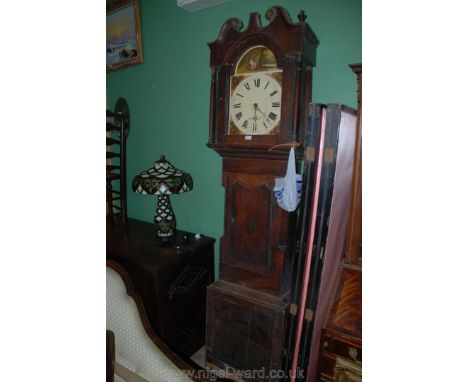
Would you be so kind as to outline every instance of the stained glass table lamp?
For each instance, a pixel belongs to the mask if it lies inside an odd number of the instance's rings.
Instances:
[[[174,194],[180,194],[192,190],[193,184],[191,175],[176,168],[162,155],[160,160],[156,161],[152,167],[136,176],[133,180],[132,185],[132,191],[144,194],[158,195],[157,206],[154,221],[156,236],[163,241],[170,240],[176,232],[176,218],[170,202],[169,195]]]

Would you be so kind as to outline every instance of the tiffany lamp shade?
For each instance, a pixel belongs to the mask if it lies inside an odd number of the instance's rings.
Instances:
[[[174,194],[180,194],[192,190],[193,184],[191,175],[176,168],[162,155],[160,160],[156,161],[152,167],[136,176],[133,180],[132,185],[133,191],[143,194],[147,194],[158,195],[158,201],[154,221],[156,236],[163,241],[171,239],[175,233],[176,227],[176,219],[170,202],[169,195]]]

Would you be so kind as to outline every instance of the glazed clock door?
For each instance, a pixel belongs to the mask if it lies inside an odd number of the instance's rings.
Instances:
[[[239,61],[235,73],[230,79],[229,126],[229,135],[274,135],[278,133],[281,119],[282,71],[277,66],[275,57],[271,50],[263,46],[256,46],[248,50]]]

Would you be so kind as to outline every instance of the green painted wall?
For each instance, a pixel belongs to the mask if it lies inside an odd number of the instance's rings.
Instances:
[[[228,3],[194,13],[186,12],[176,6],[176,0],[140,0],[144,63],[107,74],[107,102],[111,108],[120,95],[127,99],[131,112],[131,129],[128,139],[128,178],[130,186],[133,176],[146,169],[163,154],[177,167],[190,173],[194,180],[194,191],[185,194],[172,196],[171,200],[180,229],[202,233],[216,238],[216,263],[219,256],[219,238],[222,234],[224,210],[224,190],[221,185],[221,159],[215,152],[207,147],[208,134],[210,83],[209,50],[207,43],[216,39],[224,21],[231,17],[238,17],[247,26],[249,14],[255,11],[261,13],[263,24],[267,23],[263,16],[270,6],[279,5],[286,8],[295,22],[299,11],[303,8],[308,16],[307,20],[320,41],[317,53],[317,63],[313,77],[313,102],[328,103],[343,103],[356,108],[356,79],[347,64],[361,62],[361,0],[233,0]],[[156,197],[132,193],[130,188],[128,195],[128,213],[130,217],[151,222],[155,211]]]

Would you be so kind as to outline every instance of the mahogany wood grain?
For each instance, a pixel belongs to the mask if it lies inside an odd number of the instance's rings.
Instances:
[[[361,339],[362,333],[362,274],[360,270],[350,269],[343,269],[341,273],[336,294],[337,298],[330,311],[327,327],[329,329],[338,331]]]

